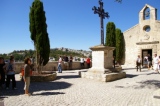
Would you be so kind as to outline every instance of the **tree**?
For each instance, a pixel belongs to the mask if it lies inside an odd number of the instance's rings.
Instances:
[[[33,42],[34,42],[34,46],[36,51],[36,55],[38,71],[40,72],[41,71],[40,66],[43,66],[47,64],[49,60],[50,48],[50,43],[47,31],[47,26],[46,22],[45,11],[43,9],[43,3],[39,0],[34,0],[33,4],[32,2],[32,7],[30,7],[29,20],[30,18],[30,30],[31,34],[30,36]]]
[[[116,47],[116,41],[115,28],[116,28],[114,23],[112,22],[108,22],[107,26],[106,27],[106,39],[105,46]],[[116,51],[114,49],[113,55],[115,56]]]
[[[117,28],[115,33],[116,35],[116,60],[119,64],[121,60],[123,57],[124,48],[123,44],[124,46],[123,34],[120,29]]]

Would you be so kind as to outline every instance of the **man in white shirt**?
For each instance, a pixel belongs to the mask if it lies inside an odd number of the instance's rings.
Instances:
[[[60,55],[58,62],[58,73],[62,73],[62,68],[61,63],[62,65],[62,59]]]
[[[136,61],[137,69],[137,73],[138,71],[138,67],[141,73],[141,59],[139,54],[138,57]]]
[[[153,60],[153,65],[154,69],[158,74],[159,72],[158,73],[159,66],[159,59],[157,55],[158,54],[155,54]]]
[[[84,67],[84,58],[82,56],[80,59],[81,69],[85,68]]]

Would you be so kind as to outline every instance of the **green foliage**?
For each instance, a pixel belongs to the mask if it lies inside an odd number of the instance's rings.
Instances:
[[[72,56],[75,57],[73,56],[81,57],[85,56],[83,55],[82,54],[69,51],[55,50],[51,50],[50,55],[50,57],[54,57],[56,61],[57,59],[58,61],[59,56],[64,56],[64,55],[68,56]]]
[[[8,54],[9,55],[5,54],[0,54],[0,56],[2,56],[5,60],[9,60],[10,56],[13,55],[15,60],[15,62],[23,62],[26,56],[27,57],[32,57],[30,56],[35,57],[34,52],[34,50],[24,50],[18,51],[14,50],[14,51]]]
[[[112,22],[108,22],[107,26],[106,27],[106,40],[105,45],[108,46],[112,47],[116,47],[113,53],[113,57],[114,55],[116,59],[116,61],[120,63],[124,55],[124,39],[123,34],[120,29],[117,28],[117,30],[114,23]]]
[[[16,63],[17,61],[22,62],[23,62],[26,56],[27,57],[32,57],[30,56],[35,57],[35,56],[34,52],[36,51],[30,50],[26,50],[22,51],[24,50],[19,51],[15,51],[14,49],[14,51],[9,54],[10,55],[4,54],[0,54],[1,57],[4,57],[5,60],[9,60],[11,54],[12,55],[13,55],[15,59]],[[77,53],[70,51],[55,50],[54,49],[52,50],[51,48],[50,52],[49,57],[54,57],[56,61],[58,60],[59,56],[65,56],[63,55],[69,56],[71,56],[76,57],[74,56],[81,57],[86,57],[82,54],[81,53]]]
[[[105,46],[116,47],[116,41],[115,28],[116,28],[114,23],[112,22],[108,22],[107,26],[106,27],[106,39]],[[114,50],[113,54],[115,57],[116,51],[116,50]]]
[[[36,51],[37,62],[38,66],[42,65],[46,65],[47,64],[49,60],[50,48],[50,43],[47,31],[47,27],[45,13],[43,9],[43,3],[39,0],[34,0],[33,4],[32,2],[32,7],[30,8],[30,12],[29,16],[30,20],[30,28],[31,36],[30,36],[32,40],[34,43],[34,44]]]
[[[115,32],[115,24],[112,22],[108,22],[107,26],[106,27],[106,40],[105,45],[108,46],[115,47],[116,42],[115,39],[116,41]]]
[[[120,29],[117,28],[116,31],[116,61],[119,62],[120,62],[120,61],[123,57],[124,48],[123,43],[124,45],[123,40],[123,34]]]

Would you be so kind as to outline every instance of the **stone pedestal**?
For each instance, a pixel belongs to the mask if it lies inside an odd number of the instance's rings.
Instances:
[[[124,72],[119,72],[114,69],[112,65],[113,65],[113,51],[115,48],[116,47],[111,47],[100,45],[96,46],[90,48],[92,51],[92,67],[86,72],[81,72],[81,77],[84,78],[94,79],[97,80],[104,81],[106,82],[115,80],[120,79],[126,77],[126,73]]]

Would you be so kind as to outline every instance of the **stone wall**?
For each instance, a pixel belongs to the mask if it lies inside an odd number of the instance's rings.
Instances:
[[[57,66],[58,62],[48,62],[48,64],[47,65],[43,67],[43,71],[57,71]],[[15,69],[16,73],[20,73],[21,68],[24,66],[24,63],[15,63]],[[72,65],[72,70],[81,69],[81,67],[80,62],[73,62]],[[62,64],[62,69],[63,71],[66,70],[68,69],[65,69],[65,67],[63,63]],[[83,68],[87,68],[87,64],[85,62],[85,67]],[[92,67],[92,64],[91,65]]]
[[[133,27],[132,28],[125,32],[124,31],[125,46],[125,65],[127,62],[127,65],[133,64],[131,65],[135,64],[135,59],[137,58],[137,54],[138,50],[136,43],[139,39],[139,25],[137,25]]]

